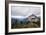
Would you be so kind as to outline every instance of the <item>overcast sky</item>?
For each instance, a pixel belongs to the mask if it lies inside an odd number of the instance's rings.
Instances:
[[[40,17],[41,9],[40,7],[36,7],[28,6],[12,6],[11,10],[12,8],[11,12],[12,10],[11,15],[14,16],[26,16],[34,14],[35,15],[39,15]]]

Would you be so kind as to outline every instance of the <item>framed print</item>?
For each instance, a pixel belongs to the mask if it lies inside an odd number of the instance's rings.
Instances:
[[[22,1],[7,1],[5,7],[6,5],[5,10],[5,20],[6,18],[5,23],[6,21],[5,26],[5,32],[8,34],[12,34],[25,33],[31,33],[44,32],[45,30],[44,31],[45,27],[45,3],[41,2],[28,2],[24,1],[26,2]]]

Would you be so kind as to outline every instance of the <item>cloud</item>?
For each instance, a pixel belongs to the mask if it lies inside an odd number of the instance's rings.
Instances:
[[[11,15],[14,16],[25,16],[33,14],[36,15],[40,15],[41,11],[41,8],[40,7],[36,7],[28,6],[12,6],[12,8],[11,12],[12,10]]]

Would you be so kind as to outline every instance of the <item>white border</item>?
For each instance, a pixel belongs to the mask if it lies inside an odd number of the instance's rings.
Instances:
[[[9,18],[8,22],[9,22],[8,28],[8,32],[18,32],[29,31],[39,31],[43,30],[43,5],[38,5],[30,4],[32,5],[28,4],[17,4],[17,3],[15,4],[11,3],[13,4],[9,3],[9,11],[8,9],[9,13],[9,17],[7,18]],[[41,7],[41,23],[42,23],[40,28],[29,28],[17,29],[11,29],[11,6],[30,6]]]

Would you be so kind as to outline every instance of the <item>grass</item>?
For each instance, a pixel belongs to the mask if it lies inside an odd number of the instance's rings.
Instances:
[[[33,23],[23,24],[17,24],[11,27],[14,29],[15,28],[39,28],[40,27],[40,23],[38,21],[37,23],[31,22]]]

